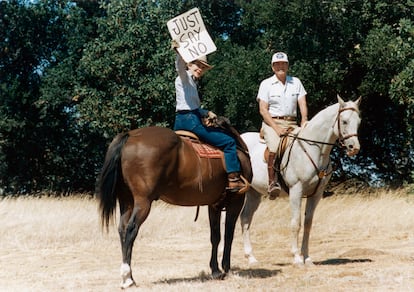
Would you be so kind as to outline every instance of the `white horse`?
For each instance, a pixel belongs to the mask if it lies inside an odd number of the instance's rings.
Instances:
[[[348,157],[355,155],[359,152],[360,146],[357,134],[361,119],[360,120],[359,106],[361,99],[345,102],[338,95],[338,103],[330,106],[321,111],[310,120],[303,128],[299,128],[289,135],[290,141],[282,158],[280,166],[281,176],[286,186],[283,191],[289,194],[291,213],[291,231],[292,235],[291,250],[294,256],[294,264],[305,265],[313,265],[308,250],[310,232],[315,209],[332,174],[332,168],[330,158],[330,153],[338,139],[342,147],[346,148]],[[250,189],[246,194],[246,201],[240,215],[244,245],[244,252],[250,264],[257,262],[252,249],[249,232],[253,216],[261,201],[261,195],[267,195],[268,181],[267,164],[264,159],[264,154],[266,146],[257,132],[242,133],[242,137],[248,147],[253,171],[253,178]],[[306,206],[302,246],[299,252],[298,239],[301,224],[301,204],[304,197],[306,198]]]

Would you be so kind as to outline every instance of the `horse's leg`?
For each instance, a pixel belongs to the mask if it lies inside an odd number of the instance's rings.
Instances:
[[[224,248],[222,262],[222,267],[226,275],[229,271],[231,266],[231,254],[232,244],[234,236],[235,227],[237,220],[239,216],[244,203],[245,197],[244,195],[233,195],[226,207],[225,235],[224,236]]]
[[[218,254],[221,254],[222,256],[224,249],[224,233],[221,233],[221,237],[218,249]],[[223,210],[221,214],[221,230],[225,230],[225,224],[226,212]]]
[[[254,190],[255,189],[250,188],[250,190],[246,193],[246,197],[244,206],[240,214],[240,220],[242,231],[244,247],[244,253],[246,258],[248,258],[249,264],[254,264],[258,262],[253,253],[251,244],[250,235],[250,228],[253,216],[259,205],[261,201],[261,194]]]
[[[125,205],[120,203],[121,216],[119,225],[118,230],[120,238],[121,244],[123,262],[122,262],[120,270],[122,280],[121,284],[121,288],[127,288],[135,284],[135,281],[133,280],[131,266],[131,260],[133,245],[138,233],[140,227],[147,217],[149,213],[151,204],[149,201],[142,200],[139,205],[136,202],[134,206],[130,205]]]
[[[303,257],[300,253],[298,245],[299,233],[301,226],[301,212],[302,194],[301,190],[295,190],[294,188],[290,188],[289,197],[291,212],[291,251],[294,255],[294,259],[293,263],[299,265],[303,265],[304,263]]]
[[[128,260],[126,255],[128,251],[127,250],[127,245],[125,244],[126,240],[126,235],[127,231],[126,230],[128,223],[129,219],[131,218],[132,208],[128,208],[126,209],[120,206],[120,212],[121,214],[118,228],[119,238],[120,236],[121,247],[123,258],[123,262],[122,262],[120,271],[122,280],[121,283],[121,288],[126,288],[135,284],[135,283],[132,277],[131,267],[130,266],[131,262],[131,258]]]
[[[311,197],[307,198],[306,204],[306,208],[304,222],[304,227],[302,245],[302,249],[301,249],[305,264],[308,265],[313,265],[313,263],[310,257],[309,256],[309,238],[313,220],[314,212],[322,196],[322,192],[317,192],[319,193],[315,194]]]
[[[212,247],[211,252],[210,266],[212,273],[213,279],[223,279],[225,275],[220,270],[218,266],[218,262],[217,258],[218,254],[218,247],[220,240],[221,235],[220,234],[220,224],[221,212],[220,208],[216,208],[210,205],[208,208],[210,228],[210,239]]]

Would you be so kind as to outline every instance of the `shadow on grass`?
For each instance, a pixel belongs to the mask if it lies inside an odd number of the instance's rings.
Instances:
[[[244,278],[268,278],[273,277],[281,273],[280,269],[273,270],[257,268],[258,269],[241,269],[237,268],[232,269],[229,276],[224,277],[224,281],[229,277],[231,277],[231,274]],[[186,282],[199,282],[216,281],[220,281],[220,279],[213,279],[211,275],[206,273],[203,270],[198,276],[183,278],[177,278],[165,279],[154,282],[154,284],[170,284]]]
[[[282,269],[269,269],[257,268],[241,269],[236,267],[231,270],[230,275],[224,276],[224,281],[229,277],[231,277],[231,274],[239,277],[246,278],[250,278],[261,279],[273,277],[278,275],[282,273]],[[171,284],[187,282],[201,282],[214,281],[218,281],[221,279],[213,279],[210,273],[203,272],[193,277],[184,277],[165,279],[159,280],[153,283],[156,284]],[[335,258],[333,259],[329,259],[322,261],[314,262],[315,265],[323,266],[326,265],[343,265],[355,263],[361,263],[372,262],[372,260],[367,258],[356,259],[340,258]],[[282,265],[287,265],[285,264],[279,264]]]
[[[315,265],[344,265],[354,263],[358,263],[373,262],[371,261],[373,260],[364,258],[365,259],[355,259],[339,258],[336,258],[332,259],[328,259],[324,261],[314,262]]]
[[[256,268],[242,269],[235,267],[237,268],[232,269],[233,274],[235,274],[241,277],[246,278],[269,278],[277,275],[281,273],[283,271],[279,269],[272,270],[260,268]]]

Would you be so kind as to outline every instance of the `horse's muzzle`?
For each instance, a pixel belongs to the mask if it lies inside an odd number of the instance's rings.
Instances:
[[[346,153],[349,156],[353,156],[357,154],[358,154],[360,149],[358,148],[348,147]]]

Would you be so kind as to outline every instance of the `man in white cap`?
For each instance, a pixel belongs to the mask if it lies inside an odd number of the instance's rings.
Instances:
[[[260,85],[257,97],[259,104],[259,110],[263,119],[262,128],[263,136],[269,150],[268,167],[269,184],[268,189],[269,199],[275,199],[279,194],[281,189],[274,167],[274,162],[281,136],[287,134],[289,128],[293,128],[297,127],[297,104],[299,106],[301,117],[301,126],[303,126],[308,119],[308,114],[306,98],[306,92],[301,82],[298,78],[287,75],[289,65],[288,56],[282,52],[278,52],[273,54],[271,62],[274,75],[262,81]]]

